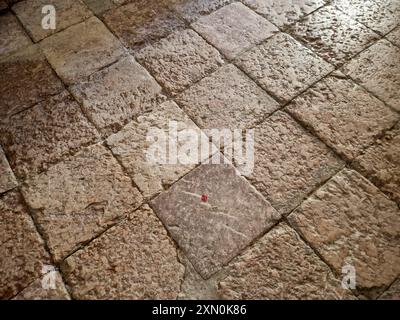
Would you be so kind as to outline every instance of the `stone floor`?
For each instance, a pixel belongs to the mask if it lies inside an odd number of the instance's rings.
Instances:
[[[9,299],[400,299],[400,0],[241,0],[25,0],[0,2],[0,298]],[[153,166],[145,161],[146,133],[152,126],[166,130],[171,119],[203,133],[208,128],[255,129],[255,160],[253,173],[242,177],[232,164],[168,165]],[[57,11],[57,30],[41,28],[42,6],[53,3]],[[342,289],[343,266],[356,268],[356,288]],[[44,285],[50,278],[52,286]]]

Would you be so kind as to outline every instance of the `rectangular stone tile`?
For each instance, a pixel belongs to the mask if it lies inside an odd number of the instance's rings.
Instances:
[[[0,299],[6,299],[10,298],[26,287],[40,275],[44,265],[50,263],[50,259],[44,248],[44,243],[37,232],[33,222],[26,208],[23,204],[22,196],[17,192],[13,191],[0,197],[0,254],[1,258],[0,265]]]
[[[316,134],[326,143],[347,159],[351,160],[358,156],[363,150],[374,142],[376,138],[385,130],[393,126],[399,118],[397,114],[359,86],[353,82],[342,78],[339,73],[337,77],[331,76],[321,81],[293,101],[287,108],[289,112],[307,126],[311,127]]]
[[[121,56],[125,54],[125,51],[121,44],[108,30],[101,21],[94,17],[51,36],[45,39],[41,42],[41,46],[48,60],[55,70],[65,83],[72,84],[84,80],[88,76],[101,68],[106,66],[118,60]]]
[[[240,3],[233,3],[222,8],[207,16],[201,18],[191,26],[209,42],[222,52],[227,58],[232,59],[241,52],[259,43],[279,31],[275,26],[255,13],[250,9]]]
[[[222,299],[251,300],[267,299],[280,300],[284,299],[295,300],[321,300],[344,299],[354,299],[350,291],[342,289],[340,281],[336,280],[329,268],[313,251],[309,246],[304,243],[297,233],[286,224],[282,223],[269,232],[228,266],[226,271],[227,275],[219,284],[219,294]]]
[[[328,6],[317,11],[308,16],[303,20],[297,23],[290,28],[289,33],[300,39],[327,61],[339,66],[341,65],[374,42],[379,39],[378,35],[360,23],[350,18],[344,13],[332,6]]]
[[[10,116],[32,106],[50,96],[62,91],[64,87],[62,83],[51,68],[37,46],[30,46],[22,50],[20,50],[16,53],[0,60],[0,66],[2,74],[0,78],[0,111],[1,123]]]
[[[196,33],[189,29],[174,33],[154,44],[146,47],[137,53],[137,58],[166,89],[173,94],[183,90],[190,85],[200,80],[217,69],[224,62],[216,49],[211,46]]]
[[[148,299],[176,299],[179,292],[184,271],[184,267],[179,263],[175,247],[163,226],[149,206],[145,205],[136,211],[131,213],[127,220],[109,230],[86,247],[66,259],[61,267],[66,279],[72,290],[73,297],[77,299],[121,299],[125,300]]]
[[[76,24],[88,18],[93,15],[92,13],[81,0],[26,0],[15,4],[12,8],[25,28],[30,34],[36,43],[37,42],[72,25]],[[42,13],[42,8],[47,5],[51,5],[54,6],[56,15],[56,21],[55,29],[46,29],[42,27],[43,19],[49,12],[46,11],[46,15]]]
[[[9,54],[22,48],[30,45],[32,42],[28,36],[18,22],[14,15],[8,12],[4,14],[0,15],[0,56]]]
[[[352,170],[344,169],[301,205],[289,218],[289,222],[296,227],[315,250],[340,274],[343,266],[348,265],[355,267],[356,279],[356,288],[362,293],[372,298],[381,287],[385,288],[395,280],[400,271],[400,256],[399,245],[400,223],[400,211],[396,204],[388,199],[374,186],[359,174]]]
[[[264,0],[242,0],[242,2],[258,13],[263,16],[276,25],[282,28],[294,23],[299,20],[304,16],[312,12],[321,7],[325,4],[324,0],[292,0],[288,1]]]
[[[13,172],[10,167],[7,159],[1,147],[0,148],[0,194],[8,191],[16,187],[18,184]]]
[[[24,185],[22,191],[28,204],[32,209],[53,256],[57,262],[114,224],[120,219],[131,212],[141,204],[142,198],[138,190],[132,186],[131,180],[124,173],[116,160],[106,148],[100,145],[95,145],[81,151],[74,156],[52,167],[48,171],[29,180]]]
[[[83,0],[84,2],[87,6],[94,14],[99,15],[103,14],[106,11],[111,9],[115,7],[115,5],[113,1],[111,0]]]
[[[233,0],[176,0],[175,9],[185,20],[191,23],[195,21],[202,16],[207,15],[220,8],[228,4],[233,2]]]
[[[397,27],[396,29],[389,33],[386,37],[391,42],[399,47],[400,47],[400,27]]]
[[[10,166],[18,177],[22,179],[40,172],[46,169],[50,165],[60,160],[67,155],[77,151],[82,147],[93,143],[99,139],[97,132],[82,114],[78,104],[65,90],[60,94],[46,100],[32,108],[10,117],[8,121],[0,125],[0,141],[10,162]]]
[[[133,59],[132,55],[122,59],[118,62],[107,68],[91,75],[88,80],[71,87],[71,92],[83,107],[84,111],[100,131],[103,135],[107,136],[120,130],[128,121],[142,113],[151,110],[156,104],[158,96],[161,94],[161,88],[146,70]]]
[[[363,52],[358,56],[343,67],[343,72],[345,73],[372,93],[396,110],[400,111],[400,66],[398,62],[400,59],[400,48],[396,47],[386,40],[381,40]]]
[[[235,63],[262,87],[268,92],[272,94],[283,103],[287,102],[324,76],[333,70],[333,67],[329,64],[286,34],[280,33],[267,40],[262,44],[248,51],[236,59]]]
[[[176,101],[182,106],[185,111],[201,128],[218,129],[228,128],[232,130],[239,128],[252,128],[255,124],[266,116],[279,108],[279,104],[274,100],[264,91],[259,87],[241,71],[233,65],[229,64],[224,66],[210,76],[203,79],[176,97]]]

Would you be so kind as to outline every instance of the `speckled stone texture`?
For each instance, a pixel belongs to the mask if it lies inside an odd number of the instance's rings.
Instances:
[[[265,17],[270,21],[276,25],[280,27],[285,27],[299,20],[304,16],[310,13],[324,5],[326,3],[322,0],[295,0],[287,1],[265,0],[242,0],[242,2],[261,15]]]
[[[259,87],[241,71],[233,65],[228,64],[217,71],[210,76],[203,79],[176,97],[178,103],[193,120],[202,128],[227,128],[231,129],[244,128],[251,128],[269,114],[278,109],[280,105],[274,100],[264,91]]]
[[[303,242],[293,229],[283,223],[271,231],[232,262],[228,269],[229,275],[219,283],[219,295],[224,299],[291,299],[295,300],[302,299],[346,299],[351,298],[351,293],[342,289],[340,282],[335,279],[327,265],[322,262],[309,246]]]
[[[400,47],[400,27],[397,27],[397,28],[388,34],[386,38],[394,44]]]
[[[350,18],[344,13],[332,6],[328,6],[317,11],[308,16],[303,20],[297,23],[290,28],[289,32],[294,35],[305,43],[327,61],[339,66],[360,52],[373,42],[378,39],[378,35],[360,23]]]
[[[108,65],[118,60],[126,52],[121,44],[108,30],[101,21],[94,17],[51,36],[45,39],[41,42],[41,46],[48,60],[55,70],[65,83],[72,84],[82,80],[99,69]]]
[[[283,103],[293,98],[315,82],[333,70],[333,67],[296,41],[287,34],[280,33],[267,40],[262,44],[248,51],[235,60],[235,63],[262,87],[268,92],[272,94]]]
[[[316,134],[326,143],[347,159],[351,160],[358,156],[367,147],[372,144],[375,140],[383,131],[392,127],[399,119],[398,115],[384,104],[355,83],[342,78],[340,74],[336,76],[329,77],[319,82],[299,97],[294,100],[288,107],[289,112],[307,126],[311,127]]]
[[[271,203],[277,210],[284,214],[288,213],[301,203],[306,196],[342,168],[342,163],[326,146],[308,133],[288,115],[282,112],[277,112],[256,128],[255,135],[255,165],[253,173],[248,178],[252,183]]]
[[[32,42],[21,26],[19,24],[16,18],[10,13],[5,13],[0,16],[0,55],[4,55],[9,54],[17,50],[30,45]]]
[[[35,218],[39,225],[55,260],[59,261],[66,256],[117,222],[120,218],[129,214],[141,204],[142,198],[138,190],[133,186],[129,177],[125,176],[119,164],[107,149],[100,145],[95,145],[87,149],[84,149],[76,155],[50,168],[47,172],[27,181],[22,190],[27,203],[33,210]]]
[[[356,272],[356,287],[366,295],[373,294],[368,291],[390,285],[400,273],[399,235],[400,231],[400,211],[396,204],[384,196],[378,189],[359,174],[352,170],[344,169],[306,201],[289,217],[289,221],[333,268],[340,274],[344,264],[354,265]]]
[[[99,138],[95,129],[86,119],[81,112],[79,106],[67,92],[64,91],[58,95],[50,98],[23,112],[10,117],[7,122],[0,124],[0,142],[9,160],[11,167],[19,178],[25,178],[45,170],[50,165],[60,160],[70,153],[78,151],[83,146],[94,143]]]
[[[10,192],[0,197],[0,257],[0,299],[6,299],[11,298],[41,275],[43,265],[49,263],[49,257],[44,248],[44,245],[25,206],[23,204],[21,196],[18,192]]]
[[[397,279],[390,287],[386,292],[381,295],[379,299],[384,300],[400,300],[400,279]]]
[[[7,159],[0,145],[0,194],[10,190],[11,189],[15,188],[18,184],[15,177],[13,172],[10,167]]]
[[[232,259],[258,236],[264,232],[281,217],[246,180],[242,178],[232,166],[226,165],[203,164],[191,172],[171,187],[168,191],[163,193],[152,201],[152,205],[155,211],[180,247],[198,272],[205,278],[209,277]],[[208,195],[208,202],[201,201],[202,195]]]
[[[92,13],[81,0],[28,0],[17,3],[13,6],[13,10],[20,20],[23,25],[30,34],[36,43],[37,42],[50,35],[58,32],[70,26],[78,23],[88,18],[93,15]],[[47,5],[53,5],[56,11],[56,29],[44,29],[42,26],[42,19],[49,13],[43,14],[42,12],[42,8]]]
[[[144,68],[135,61],[133,57],[129,56],[122,59],[118,62],[103,70],[90,76],[88,80],[71,87],[71,92],[82,106],[84,111],[102,134],[107,136],[121,129],[128,121],[142,113],[153,108],[161,91],[161,87],[157,83]]]
[[[1,75],[0,80],[0,123],[10,116],[32,106],[50,95],[56,94],[63,89],[63,85],[46,61],[45,57],[40,51],[37,46],[30,46],[25,49],[5,58],[0,60]]]
[[[202,16],[207,15],[220,8],[234,1],[232,0],[176,0],[174,8],[185,20],[191,23],[198,19]]]
[[[129,215],[128,219],[93,241],[90,245],[71,256],[62,264],[62,269],[71,288],[73,297],[79,299],[175,299],[179,292],[184,271],[184,267],[178,262],[176,250],[164,227],[149,207],[146,205]]]
[[[136,56],[152,74],[170,93],[175,94],[183,90],[188,86],[201,79],[217,69],[224,62],[216,49],[212,47],[195,32],[189,29],[183,31],[177,32],[163,39],[156,43],[141,50]]]
[[[396,110],[400,111],[400,66],[398,62],[400,59],[400,48],[396,47],[386,40],[381,40],[363,52],[349,63],[344,66],[343,71],[358,83]]]
[[[220,50],[227,58],[232,59],[241,52],[259,43],[268,38],[279,30],[269,22],[252,11],[241,3],[232,3],[207,16],[201,18],[191,26],[210,43]]]

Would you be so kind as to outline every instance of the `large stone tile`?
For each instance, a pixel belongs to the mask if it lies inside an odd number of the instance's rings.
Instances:
[[[175,10],[187,21],[191,23],[195,21],[202,16],[207,15],[220,8],[234,1],[232,0],[175,0]]]
[[[359,174],[351,170],[344,169],[301,205],[289,218],[290,223],[301,233],[314,249],[340,274],[344,265],[351,265],[355,268],[356,276],[356,287],[367,296],[373,296],[375,291],[381,287],[385,288],[395,280],[400,271],[399,235],[400,231],[400,211],[396,204],[388,199],[374,186]]]
[[[31,46],[12,55],[0,60],[1,75],[0,80],[0,111],[1,123],[10,116],[32,106],[37,103],[43,100],[49,95],[53,95],[59,92],[63,89],[62,83],[52,70],[44,56],[36,46]]]
[[[232,59],[241,52],[261,42],[279,31],[276,27],[266,20],[255,13],[250,9],[240,3],[234,3],[224,7],[209,15],[201,18],[191,26],[209,42],[221,51],[227,58]]]
[[[386,38],[394,44],[400,47],[400,26],[388,34]]]
[[[11,167],[17,176],[22,179],[40,172],[47,169],[50,165],[60,160],[67,155],[77,151],[84,146],[94,143],[99,138],[96,130],[87,120],[83,115],[76,101],[65,91],[60,94],[50,98],[23,112],[10,117],[8,121],[0,125],[0,141],[9,160]]]
[[[394,282],[386,292],[381,295],[379,299],[382,300],[400,300],[400,278]]]
[[[121,218],[130,213],[141,204],[142,198],[137,189],[133,187],[130,179],[125,175],[118,163],[107,149],[99,145],[94,145],[80,152],[74,156],[52,167],[46,172],[26,182],[23,187],[22,191],[28,204],[33,210],[36,220],[40,226],[49,248],[57,262],[114,224]]]
[[[26,287],[40,275],[45,264],[48,264],[50,259],[44,248],[44,244],[40,237],[28,212],[24,205],[21,197],[19,193],[14,191],[0,197],[0,254],[1,258],[0,263],[0,299],[6,299],[10,298]]]
[[[303,20],[292,26],[288,31],[300,39],[326,60],[336,65],[341,65],[348,60],[367,47],[374,41],[378,40],[379,36],[371,30],[360,23],[350,18],[344,13],[332,6],[328,6],[317,11],[308,16]]]
[[[65,83],[72,84],[82,80],[99,69],[108,65],[118,60],[126,52],[121,44],[108,30],[101,21],[94,17],[51,36],[42,41],[41,45],[48,60],[55,70]]]
[[[0,148],[0,194],[8,191],[16,187],[18,184],[15,177],[13,172],[10,167],[7,159],[1,147]]]
[[[288,107],[288,111],[306,125],[312,128],[315,133],[326,143],[347,159],[351,160],[358,156],[365,148],[372,144],[375,140],[384,130],[389,128],[394,125],[399,118],[397,114],[381,102],[355,83],[342,78],[339,73],[338,77],[332,76],[321,81],[293,101]]]
[[[358,56],[343,67],[343,71],[358,83],[396,110],[400,111],[400,66],[398,62],[400,59],[400,48],[396,47],[386,40],[381,40],[363,52]]]
[[[26,0],[18,3],[13,6],[13,10],[25,28],[30,34],[36,43],[37,42],[72,25],[76,24],[92,16],[92,13],[81,0]],[[56,29],[44,29],[42,25],[42,21],[45,16],[42,12],[42,8],[47,5],[53,5],[56,11]]]
[[[109,67],[90,76],[88,80],[71,87],[71,92],[82,106],[85,113],[102,133],[106,136],[118,131],[131,119],[146,111],[151,110],[155,104],[161,92],[161,88],[145,69],[135,61],[133,57],[129,56]]]
[[[21,26],[19,24],[16,18],[10,13],[0,15],[0,56],[9,54],[17,50],[30,45],[32,42]]]
[[[287,102],[324,76],[333,70],[333,67],[286,34],[280,33],[267,40],[262,44],[248,51],[236,59],[235,63],[262,87],[273,95],[283,103]]]
[[[292,300],[349,299],[353,298],[350,292],[341,288],[340,282],[335,279],[328,266],[322,262],[312,249],[303,242],[293,229],[283,223],[271,231],[243,253],[242,255],[235,259],[227,269],[228,276],[219,283],[219,295],[224,299],[248,299],[252,300],[263,299],[288,299]]]
[[[196,33],[188,29],[186,30],[174,33],[158,42],[139,51],[137,57],[144,65],[167,90],[173,94],[175,94],[201,79],[217,69],[224,62],[216,49],[211,46]]]
[[[264,232],[281,217],[262,196],[230,165],[203,164],[191,172],[171,187],[168,191],[163,193],[152,201],[152,205],[155,211],[180,247],[198,272],[205,278],[209,277],[238,254],[258,236]],[[201,195],[208,195],[208,200],[204,201]]]
[[[88,246],[69,257],[61,266],[68,283],[71,287],[73,297],[79,299],[175,299],[179,292],[184,271],[184,267],[178,262],[176,249],[163,226],[149,206],[145,205],[129,215],[128,219],[110,230],[95,240]]]

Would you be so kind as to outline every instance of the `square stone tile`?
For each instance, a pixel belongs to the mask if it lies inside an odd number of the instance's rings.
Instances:
[[[259,14],[263,16],[276,25],[282,28],[291,24],[299,20],[304,16],[312,12],[326,4],[325,3],[324,0],[293,0],[289,1],[263,0],[243,0],[241,1]]]
[[[37,42],[70,26],[78,23],[88,18],[93,15],[92,13],[81,0],[27,0],[16,3],[13,7],[13,10],[16,14],[25,28],[30,34],[36,43]],[[56,11],[56,29],[44,29],[42,26],[42,20],[47,15],[42,13],[42,8],[47,5],[53,5]]]
[[[0,55],[5,55],[22,48],[30,45],[32,42],[28,36],[18,22],[14,15],[10,13],[6,13],[1,15],[0,16]]]
[[[175,12],[169,10],[169,1],[165,0],[159,1],[144,1],[136,1],[107,12],[104,16],[104,21],[122,41],[124,45],[132,49],[136,50],[153,43],[167,36],[175,31],[184,29],[186,24],[179,18]]]
[[[363,52],[361,54],[344,66],[343,71],[358,83],[396,110],[400,111],[400,66],[398,62],[400,59],[400,48],[396,47],[386,40],[381,40]]]
[[[398,115],[380,101],[353,82],[342,78],[339,73],[338,77],[332,76],[326,78],[315,85],[293,101],[287,108],[289,112],[307,126],[312,128],[315,133],[327,144],[340,154],[350,161],[358,156],[363,150],[374,142],[376,138],[385,130],[393,126],[399,119]]]
[[[279,108],[279,104],[274,100],[264,91],[259,87],[241,71],[233,65],[229,64],[224,66],[214,73],[209,77],[203,79],[176,97],[176,100],[185,111],[201,128],[216,129],[228,128],[232,130],[239,128],[251,128],[266,116]]]
[[[383,191],[389,194],[389,196],[400,204],[400,123],[394,129],[386,133],[386,134],[383,138],[378,140],[376,144],[368,149],[364,154],[355,159],[353,163],[356,169],[369,179]]]
[[[276,27],[266,20],[255,13],[250,9],[240,3],[233,3],[222,8],[207,16],[201,18],[191,26],[209,42],[221,51],[227,58],[232,59],[241,52],[261,42],[279,31]]]
[[[195,21],[202,16],[207,15],[228,4],[233,2],[235,0],[175,0],[175,9],[187,22],[191,23]]]
[[[125,300],[150,299],[177,299],[185,268],[179,263],[175,247],[163,226],[149,206],[145,205],[129,215],[128,219],[105,233],[100,237],[94,240],[91,244],[67,258],[61,266],[66,279],[72,290],[73,297],[77,299],[121,299]]]
[[[88,80],[71,87],[71,92],[83,107],[85,113],[102,133],[106,136],[118,131],[130,120],[134,117],[144,112],[152,109],[158,99],[157,98],[161,93],[161,88],[148,72],[130,56],[122,59],[118,62],[107,68],[91,75]]]
[[[107,149],[100,145],[94,145],[63,161],[50,168],[48,171],[29,180],[23,186],[22,191],[27,203],[33,210],[34,216],[41,229],[50,250],[55,260],[59,262],[66,256],[80,247],[111,226],[117,223],[119,219],[134,211],[141,204],[142,198],[138,190],[133,186],[131,181],[123,172],[117,161]]]
[[[281,217],[264,198],[230,165],[203,164],[191,172],[171,187],[168,191],[163,193],[152,201],[152,205],[156,213],[197,271],[206,279],[225,265],[256,238],[268,229]],[[208,195],[208,201],[202,201],[202,195]]]
[[[308,133],[287,114],[282,112],[277,112],[256,128],[255,135],[255,163],[253,173],[247,177],[252,183],[266,198],[274,207],[283,214],[287,214],[297,206],[317,187],[327,180],[342,168],[343,164],[325,145],[316,138]]]
[[[50,259],[45,250],[43,241],[37,232],[33,222],[26,208],[23,204],[23,200],[18,192],[13,191],[0,197],[0,253],[1,257],[0,268],[0,299],[9,299],[27,286],[38,277],[40,276],[44,265],[50,263]]]
[[[328,6],[317,11],[308,16],[303,20],[297,23],[290,28],[289,32],[305,43],[327,61],[339,66],[360,52],[373,42],[379,39],[378,35],[360,23],[350,18],[344,13],[332,6]]]
[[[86,119],[81,112],[79,106],[68,93],[65,91],[60,94],[46,100],[32,108],[13,116],[6,122],[0,125],[0,141],[10,162],[10,166],[18,177],[22,179],[29,175],[33,175],[47,169],[49,165],[58,161],[63,157],[71,153],[78,151],[79,148],[93,143],[99,138],[96,130]]]
[[[164,87],[173,94],[183,90],[190,85],[200,80],[217,69],[224,62],[216,49],[211,46],[196,33],[189,29],[174,33],[154,44],[146,47],[137,53],[137,58]]]
[[[344,265],[351,265],[355,268],[357,289],[368,296],[373,295],[375,290],[389,285],[396,279],[400,271],[400,255],[399,246],[400,224],[400,211],[396,204],[388,199],[374,186],[359,174],[352,170],[344,169],[306,201],[289,217],[289,221],[303,236],[318,253],[340,274]]]
[[[118,60],[126,52],[121,44],[108,30],[101,21],[94,17],[85,21],[44,39],[41,43],[42,48],[48,60],[55,70],[65,83],[72,84],[82,80],[99,69],[108,65]]]
[[[283,103],[287,102],[324,76],[333,70],[333,67],[296,41],[287,34],[280,33],[267,40],[262,44],[248,51],[236,59],[235,63],[262,87],[268,92],[272,94]]]
[[[83,0],[84,2],[87,6],[94,14],[99,15],[103,14],[106,11],[111,9],[115,7],[115,3],[111,0]]]
[[[18,184],[13,172],[10,167],[7,159],[1,147],[0,148],[0,194],[8,191],[16,187]]]
[[[8,117],[24,110],[43,100],[47,97],[58,93],[64,88],[62,83],[48,64],[44,56],[40,51],[37,46],[30,46],[0,60],[0,66],[2,75],[0,79],[0,112],[1,122],[5,121]]]
[[[228,266],[226,273],[229,274],[219,284],[219,294],[222,299],[249,300],[269,299],[278,300],[284,299],[295,300],[311,300],[354,299],[350,292],[341,288],[341,283],[335,279],[328,266],[322,262],[309,246],[305,244],[298,234],[285,223],[282,223],[269,232]]]
[[[399,47],[400,47],[400,27],[397,27],[396,29],[389,33],[386,37],[391,42]]]

